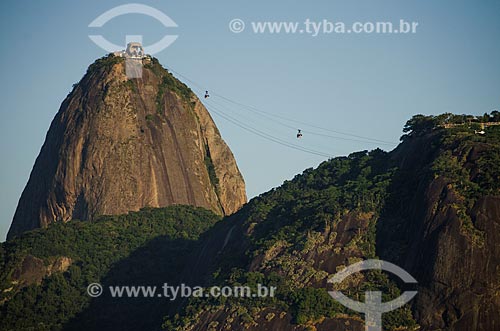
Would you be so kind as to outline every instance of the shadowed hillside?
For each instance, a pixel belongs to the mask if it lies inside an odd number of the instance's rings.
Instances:
[[[309,169],[281,186],[253,199],[236,213],[217,222],[218,217],[206,210],[180,206],[163,209],[147,209],[127,215],[102,217],[97,222],[79,222],[57,223],[45,229],[33,231],[3,244],[0,251],[1,285],[0,328],[7,330],[212,330],[364,330],[364,317],[342,306],[328,295],[327,279],[345,266],[369,258],[381,258],[401,266],[416,278],[418,294],[410,303],[383,316],[384,330],[495,330],[500,323],[499,273],[500,255],[500,126],[488,126],[479,134],[475,123],[462,122],[445,129],[443,123],[457,118],[444,115],[439,117],[416,116],[407,123],[401,145],[391,152],[379,150],[363,151],[325,161],[315,169]],[[260,284],[277,287],[276,296],[264,298],[193,298],[168,302],[156,298],[114,299],[105,295],[92,301],[85,293],[87,284],[98,281],[105,285],[137,285],[186,284],[203,287],[244,285],[254,289]],[[384,302],[397,297],[407,288],[385,273],[370,271],[350,276],[335,288],[356,300],[362,301],[366,290],[382,290]]]

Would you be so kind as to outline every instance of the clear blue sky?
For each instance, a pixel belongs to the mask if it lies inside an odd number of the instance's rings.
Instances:
[[[21,1],[5,0],[0,3],[1,69],[0,91],[1,107],[0,153],[2,160],[0,167],[0,241],[4,240],[18,201],[51,121],[73,84],[81,79],[88,65],[106,53],[89,40],[88,35],[97,32],[117,44],[123,44],[126,34],[143,34],[145,45],[158,41],[165,33],[180,35],[175,43],[155,56],[165,65],[226,97],[268,112],[346,132],[393,142],[393,146],[380,146],[388,150],[396,145],[405,121],[416,113],[435,114],[445,112],[481,114],[498,108],[500,103],[500,2],[496,0],[467,1],[389,0],[260,1],[236,0],[200,1],[141,1],[162,11],[177,23],[179,27],[166,29],[158,21],[143,15],[132,15],[115,18],[98,31],[88,28],[88,24],[103,12],[127,1]],[[223,136],[232,149],[247,183],[248,196],[252,197],[280,184],[306,168],[318,165],[325,158],[290,149],[255,136],[214,115]],[[419,21],[417,35],[320,35],[314,38],[305,34],[256,35],[248,31],[250,21],[302,21],[306,20],[357,21]],[[297,142],[294,130],[257,119],[255,115],[234,107],[234,115],[247,123],[294,143],[336,155],[344,155],[356,150],[371,149],[378,145],[307,135]],[[234,17],[247,21],[247,29],[238,35],[229,31],[228,24]]]

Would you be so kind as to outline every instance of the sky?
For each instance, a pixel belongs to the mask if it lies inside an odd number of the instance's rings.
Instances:
[[[132,2],[108,0],[65,1],[3,0],[0,4],[1,63],[0,106],[0,241],[4,241],[18,202],[51,121],[74,84],[80,80],[89,65],[107,53],[88,38],[89,34],[100,34],[115,44],[125,45],[125,35],[142,35],[144,45],[154,44],[166,34],[179,36],[174,43],[154,56],[165,66],[171,69],[201,97],[206,89],[212,94],[206,105],[235,156],[246,182],[248,197],[257,196],[310,167],[315,167],[330,156],[342,156],[355,151],[379,148],[390,150],[397,145],[403,125],[414,114],[437,114],[445,112],[479,114],[500,108],[500,2],[496,0],[363,0],[269,1],[257,0],[179,1],[136,1],[160,10],[176,23],[177,27],[165,27],[157,19],[141,14],[131,14],[115,17],[100,28],[90,28],[89,24],[106,10]],[[344,22],[348,27],[354,22],[419,22],[415,34],[362,34],[254,33],[252,22],[299,22],[302,30],[307,19],[313,22]],[[234,18],[245,22],[245,30],[239,33],[232,32],[229,24]],[[305,132],[301,140],[294,137],[298,128]],[[239,120],[240,127],[226,117]]]

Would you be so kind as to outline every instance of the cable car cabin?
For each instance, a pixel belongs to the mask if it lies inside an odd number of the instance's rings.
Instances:
[[[303,135],[300,129],[299,129],[296,136],[298,139],[302,137]]]

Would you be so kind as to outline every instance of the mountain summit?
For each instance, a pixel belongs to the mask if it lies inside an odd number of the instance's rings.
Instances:
[[[20,198],[8,236],[9,239],[31,229],[44,227],[53,222],[67,221],[71,219],[91,220],[102,214],[120,214],[146,207],[161,207],[178,204],[184,204],[207,208],[220,215],[229,215],[238,210],[246,201],[245,184],[232,153],[222,138],[207,110],[187,86],[176,79],[153,58],[143,58],[142,78],[128,79],[126,73],[126,62],[124,58],[110,55],[92,63],[85,75],[63,102],[51,125],[27,184]]]

